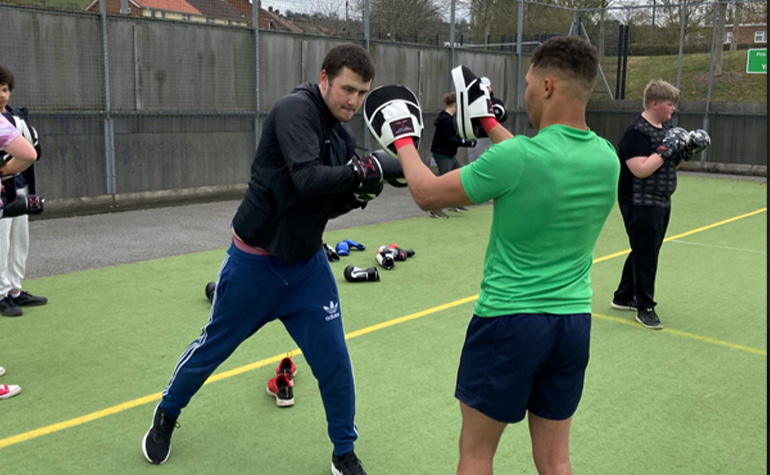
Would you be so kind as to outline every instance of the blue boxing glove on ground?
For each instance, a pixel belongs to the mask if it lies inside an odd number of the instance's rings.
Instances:
[[[342,242],[337,243],[335,249],[338,255],[341,256],[348,256],[350,248],[348,243],[344,241],[340,241]]]
[[[353,248],[362,251],[366,249],[364,245],[350,239],[344,239],[342,242],[346,243],[349,247],[349,248]]]

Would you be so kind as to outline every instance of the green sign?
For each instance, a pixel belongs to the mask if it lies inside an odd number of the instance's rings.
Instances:
[[[749,49],[747,57],[747,67],[746,72],[749,74],[767,74],[767,48],[762,48],[760,49]]]

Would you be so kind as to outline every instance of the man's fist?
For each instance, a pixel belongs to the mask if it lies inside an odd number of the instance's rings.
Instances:
[[[383,175],[380,163],[377,159],[371,156],[358,157],[356,156],[349,161],[348,164],[354,172],[358,180],[357,188],[354,191],[358,200],[364,202],[370,201],[379,196],[383,189]]]
[[[383,150],[379,149],[372,152],[372,156],[379,161],[383,176],[383,179],[393,186],[396,187],[406,187],[407,183],[399,160],[393,158]]]
[[[379,160],[371,156],[358,157],[356,156],[349,161],[348,163],[355,173],[359,181],[358,191],[372,184],[382,183],[383,179],[381,166]]]
[[[703,151],[710,146],[711,142],[709,134],[704,129],[697,129],[688,133],[687,139],[682,153],[682,157],[686,162],[698,156]]]
[[[661,144],[656,148],[656,152],[665,160],[682,158],[682,153],[685,147],[689,134],[685,129],[679,127],[675,127],[668,130]]]

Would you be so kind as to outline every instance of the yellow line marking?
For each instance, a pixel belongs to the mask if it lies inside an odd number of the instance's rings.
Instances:
[[[673,236],[664,239],[664,242],[666,242],[674,240],[700,232],[719,226],[755,215],[767,211],[766,207],[751,212],[702,227]],[[612,259],[616,257],[622,256],[630,253],[631,249],[626,249],[594,260],[593,262],[596,263]]]
[[[478,299],[478,294],[441,305],[402,317],[370,326],[350,333],[346,334],[346,339],[352,338],[395,325],[431,314],[435,313],[464,304]]]
[[[130,409],[157,401],[161,399],[162,392],[149,395],[79,417],[26,432],[0,440],[0,449],[12,445],[55,432],[80,425]],[[479,295],[475,295],[437,306],[399,318],[377,324],[355,331],[346,334],[346,340],[366,334],[458,306],[476,300]],[[277,363],[286,355],[283,353],[278,355],[210,376],[204,384],[208,384],[241,374],[258,368]],[[299,348],[290,351],[293,356],[301,354]]]
[[[761,349],[738,344],[696,334],[664,327],[659,330],[647,330],[651,331],[670,334],[682,337],[712,344],[763,356],[767,356],[766,350]],[[638,322],[630,320],[596,313],[592,313],[592,318],[596,318],[612,322],[633,326],[638,326]]]
[[[12,445],[93,421],[130,409],[157,401],[162,398],[162,393],[155,393],[82,416],[9,437],[0,440],[0,449]],[[346,340],[455,307],[474,301],[478,298],[478,294],[434,307],[402,317],[377,324],[346,334]],[[686,332],[664,328],[658,331],[760,355],[766,356],[765,350],[745,346]],[[284,353],[210,376],[204,384],[208,384],[237,375],[278,362],[284,357]],[[763,208],[752,212],[667,238],[663,241],[668,241],[700,232],[741,219],[765,212],[768,208]],[[592,314],[597,318],[623,324],[636,325],[636,323],[610,316],[598,314]],[[630,249],[596,259],[592,262],[597,263],[630,253]],[[290,351],[294,355],[302,354],[300,349],[295,349]]]

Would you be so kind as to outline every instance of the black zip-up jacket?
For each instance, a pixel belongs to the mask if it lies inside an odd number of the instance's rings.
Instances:
[[[28,186],[28,194],[36,194],[36,185],[34,169],[34,163],[15,177],[15,182],[17,189],[23,188],[24,186]],[[6,106],[6,113],[4,114],[11,124],[16,125],[13,116],[17,117],[26,123],[28,127],[31,127],[28,116],[28,109],[24,107],[20,108],[14,108],[10,106]],[[38,155],[37,161],[39,161],[42,153],[38,138],[38,144],[35,148]]]
[[[450,157],[455,157],[460,146],[465,146],[465,142],[458,134],[454,117],[444,110],[437,117],[434,122],[435,129],[430,150],[432,153],[444,155]]]
[[[345,165],[354,154],[354,143],[346,127],[334,118],[323,99],[318,85],[307,83],[296,88],[288,95],[279,100],[267,117],[251,169],[251,176],[246,193],[233,219],[234,232],[247,244],[262,248],[281,260],[296,261],[308,258],[321,248],[323,232],[329,219],[366,204],[356,200],[353,191],[359,184],[352,167]]]

